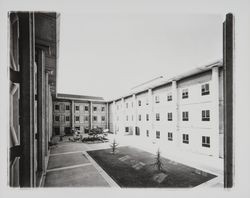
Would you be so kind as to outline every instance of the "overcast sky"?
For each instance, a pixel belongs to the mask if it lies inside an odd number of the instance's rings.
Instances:
[[[81,13],[66,12],[61,13],[60,32],[60,51],[57,89],[59,93],[63,93],[102,96],[106,99],[111,99],[119,96],[125,93],[133,87],[139,84],[162,75],[164,76],[171,77],[194,68],[217,60],[222,58],[222,24],[224,20],[223,16],[217,15],[172,15],[152,13],[147,14],[143,13]]]

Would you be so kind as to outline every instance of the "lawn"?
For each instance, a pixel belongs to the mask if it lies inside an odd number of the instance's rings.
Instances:
[[[170,160],[162,157],[163,167],[163,171],[158,171],[156,166],[152,165],[155,163],[156,155],[146,152],[136,148],[130,147],[119,147],[117,154],[112,154],[111,149],[107,149],[91,151],[88,151],[88,153],[106,172],[119,186],[124,187],[166,187],[174,188],[177,187],[192,187],[196,186],[213,178],[217,176],[205,172]]]

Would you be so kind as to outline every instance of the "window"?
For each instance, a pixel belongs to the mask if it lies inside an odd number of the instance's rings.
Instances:
[[[210,110],[202,110],[202,121],[210,121]]]
[[[85,105],[85,111],[88,111],[89,110],[87,105],[86,107]]]
[[[79,105],[75,106],[75,110],[78,111],[79,111],[79,106],[77,106]]]
[[[129,132],[129,127],[125,127],[125,132]]]
[[[187,111],[186,112],[182,112],[182,120],[184,121],[188,121],[189,119],[189,115]]]
[[[167,101],[172,101],[172,94],[170,93],[168,93],[167,97]]]
[[[59,116],[55,116],[55,121],[59,121],[60,117]]]
[[[168,132],[168,139],[169,141],[173,141],[173,134],[170,132]]]
[[[68,116],[66,116],[66,121],[70,121],[70,117]]]
[[[209,84],[207,83],[202,85],[201,86],[201,95],[209,95],[210,93],[209,88]]]
[[[160,131],[156,131],[156,138],[159,139],[160,139]]]
[[[105,107],[102,107],[101,110],[102,112],[105,111]]]
[[[75,127],[75,130],[80,131],[80,127]]]
[[[156,121],[160,121],[160,114],[158,113],[156,113]]]
[[[149,137],[149,130],[146,130],[146,136]]]
[[[70,106],[68,105],[66,105],[66,110],[70,110]]]
[[[141,100],[138,101],[138,106],[141,106]]]
[[[89,117],[88,119],[88,116],[85,116],[85,121],[88,121]]]
[[[138,120],[141,121],[141,115],[138,115]]]
[[[135,129],[135,133],[138,137],[140,134],[140,129],[141,128],[137,127]]]
[[[97,121],[97,116],[93,116],[93,121]]]
[[[182,97],[183,99],[188,98],[188,89],[183,89],[182,92]]]
[[[102,116],[101,119],[103,121],[105,121],[105,116]]]
[[[171,112],[169,113],[168,114],[168,121],[172,121],[172,112]]]
[[[202,147],[210,147],[210,137],[208,136],[202,136]]]
[[[146,114],[146,121],[149,121],[149,114]]]
[[[95,105],[93,108],[93,111],[97,111],[97,107]]]
[[[75,121],[79,121],[80,119],[80,117],[79,116],[75,116]]]
[[[126,121],[128,121],[128,114],[126,117]]]
[[[183,143],[188,144],[189,144],[189,135],[187,134],[183,134]]]
[[[159,96],[155,96],[155,103],[160,103],[160,99]]]
[[[59,110],[59,105],[55,105],[55,110]]]
[[[58,127],[54,127],[55,136],[56,135],[60,135],[60,128]]]

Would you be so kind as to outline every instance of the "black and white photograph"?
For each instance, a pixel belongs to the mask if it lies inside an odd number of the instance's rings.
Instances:
[[[0,0],[1,24],[1,77],[1,125],[3,137],[1,141],[2,172],[1,186],[3,197],[29,191],[35,196],[44,197],[41,193],[53,192],[54,197],[58,191],[63,197],[67,191],[84,196],[101,196],[105,193],[115,191],[118,196],[135,196],[133,192],[140,193],[144,196],[171,196],[199,196],[248,197],[250,193],[248,189],[250,160],[248,155],[249,145],[248,123],[249,97],[249,67],[248,63],[250,23],[247,8],[249,1],[203,1],[114,1],[110,0],[100,1],[33,1],[26,0],[22,2]]]

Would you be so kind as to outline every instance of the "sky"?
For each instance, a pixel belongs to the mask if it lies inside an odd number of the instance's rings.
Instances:
[[[169,78],[197,67],[222,59],[222,24],[225,18],[221,15],[207,14],[177,14],[116,12],[104,13],[63,12],[60,18],[60,45],[57,87],[57,92],[62,93],[101,96],[108,100],[116,98],[128,92],[131,88],[151,79],[161,76]]]

